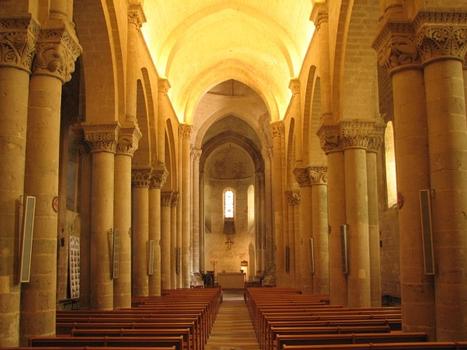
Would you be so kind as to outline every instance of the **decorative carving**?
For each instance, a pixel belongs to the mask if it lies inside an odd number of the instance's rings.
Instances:
[[[284,124],[282,121],[278,121],[270,124],[271,128],[272,137],[275,138],[281,137],[284,136],[285,133]]]
[[[135,26],[138,30],[141,28],[142,24],[146,22],[146,18],[141,4],[131,4],[128,9],[128,23],[131,25]]]
[[[173,193],[172,191],[171,203],[171,207],[176,207],[179,199],[179,193],[178,191],[174,191]]]
[[[160,78],[158,81],[158,89],[159,93],[166,95],[171,87],[171,86],[168,80],[166,79]]]
[[[291,79],[289,84],[289,88],[294,96],[300,94],[300,80],[297,78],[293,78],[295,79]]]
[[[427,63],[433,60],[444,58],[456,59],[463,62],[467,49],[467,12],[452,12],[448,13],[440,12],[421,12],[415,17],[414,24],[417,30],[416,40],[418,49],[422,58],[423,63]]]
[[[312,185],[320,185],[327,184],[327,167],[321,166],[312,166],[308,168],[309,176],[310,181]]]
[[[170,191],[164,191],[162,192],[161,193],[161,206],[165,207],[169,207],[171,206],[172,198],[172,192]]]
[[[379,34],[374,43],[373,46],[378,52],[378,63],[392,73],[403,68],[416,67],[420,66],[420,57],[416,46],[413,26],[407,22],[388,22]]]
[[[369,142],[369,137],[372,133],[374,129],[374,121],[354,120],[345,120],[340,122],[340,135],[343,149],[356,148],[360,148],[367,149]]]
[[[119,133],[118,141],[116,149],[116,153],[122,155],[127,155],[132,157],[135,151],[137,150],[139,141],[141,138],[141,133],[138,127],[133,127],[131,128],[120,128]]]
[[[67,24],[60,21],[58,27],[44,28],[40,32],[36,47],[36,56],[33,65],[33,74],[38,75],[46,75],[58,78],[63,82],[69,81],[75,68],[75,61],[81,53],[82,49],[79,44],[73,29]]]
[[[194,161],[198,161],[200,159],[202,152],[202,150],[197,148],[193,148],[191,151],[192,156]]]
[[[161,188],[164,184],[167,178],[168,174],[165,164],[160,162],[157,166],[153,169],[150,181],[150,187],[153,188]]]
[[[104,125],[83,125],[85,140],[89,145],[91,149],[91,153],[96,152],[106,152],[115,153],[118,136],[118,128],[117,124],[108,124]]]
[[[179,127],[179,135],[181,139],[190,139],[192,131],[192,126],[187,124],[180,124]]]
[[[286,191],[287,198],[289,205],[294,206],[298,205],[300,203],[301,197],[300,192],[296,191]]]
[[[375,123],[373,130],[369,138],[368,149],[369,152],[372,152],[377,153],[380,149],[383,144],[384,140],[384,136],[386,125],[386,124],[383,117],[381,116]]]
[[[30,73],[36,45],[36,41],[40,30],[39,26],[31,17],[24,17],[22,18],[16,18],[0,19],[0,66],[6,66],[18,68],[26,71]]]
[[[140,188],[148,188],[150,184],[151,174],[151,169],[149,168],[142,168],[140,169],[133,169],[132,172],[132,183],[133,187]]]
[[[329,22],[328,21],[328,12],[326,6],[328,6],[324,3],[316,3],[313,8],[312,13],[310,18],[314,23],[316,27],[316,31],[319,31],[321,24]]]
[[[298,183],[300,187],[307,187],[311,186],[311,183],[309,173],[309,167],[304,167],[306,168],[295,168],[293,172]]]
[[[333,152],[340,151],[341,149],[339,134],[339,125],[335,124],[323,124],[319,129],[317,133],[320,138],[321,147],[326,154]]]

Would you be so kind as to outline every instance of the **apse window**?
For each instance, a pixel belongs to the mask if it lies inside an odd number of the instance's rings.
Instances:
[[[230,189],[226,189],[224,192],[224,218],[227,219],[233,219],[234,217],[234,192]]]
[[[387,196],[388,206],[389,208],[394,207],[397,203],[397,192],[396,169],[395,154],[394,131],[393,124],[390,120],[387,124],[385,132],[385,156],[386,174]]]

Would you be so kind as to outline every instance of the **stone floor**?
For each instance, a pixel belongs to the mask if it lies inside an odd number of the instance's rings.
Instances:
[[[243,299],[243,291],[224,291],[223,296],[223,302],[221,306],[205,349],[208,350],[260,350],[247,309]]]

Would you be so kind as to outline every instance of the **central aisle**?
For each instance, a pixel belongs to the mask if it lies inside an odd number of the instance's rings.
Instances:
[[[205,350],[259,350],[260,348],[256,338],[255,333],[249,315],[248,311],[243,299],[243,291],[237,292],[224,291],[223,296],[223,302],[220,308],[210,336],[206,345]]]

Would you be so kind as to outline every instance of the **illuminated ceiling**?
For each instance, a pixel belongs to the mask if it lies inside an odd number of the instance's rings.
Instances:
[[[314,25],[309,19],[312,7],[311,0],[145,0],[144,5],[147,22],[143,27],[143,32],[159,74],[168,79],[172,87],[169,94],[177,115],[182,122],[191,123],[194,111],[200,99],[210,88],[228,79],[235,79],[251,87],[264,99],[273,120],[282,119],[290,100],[289,81],[298,75],[314,30]]]

